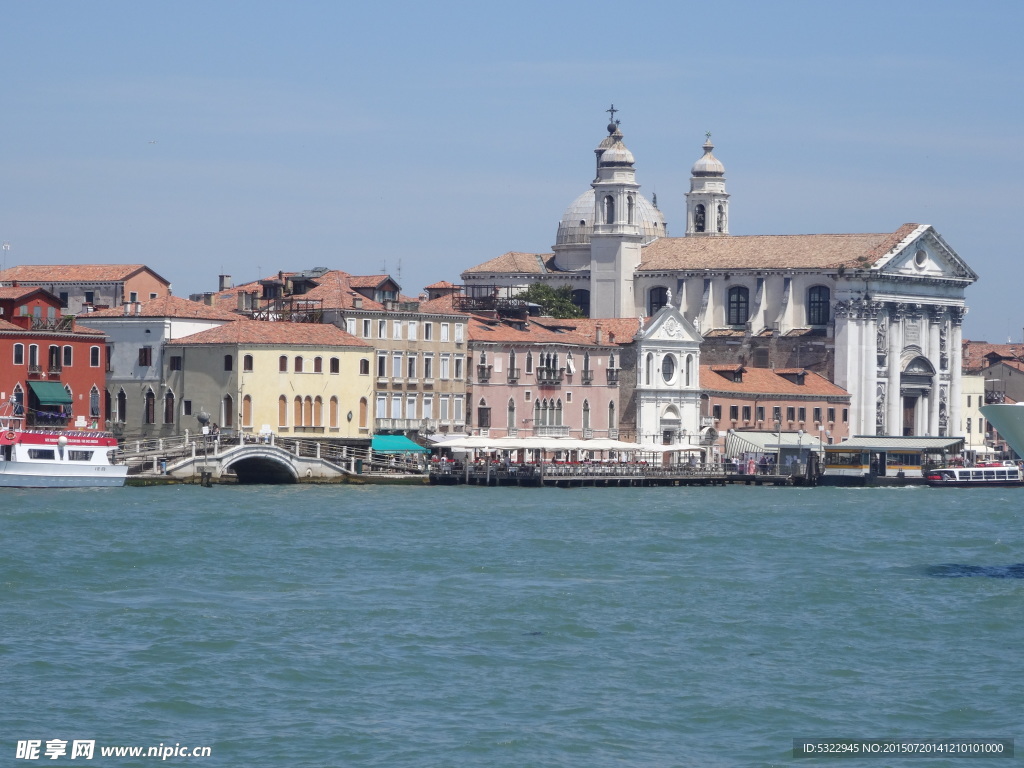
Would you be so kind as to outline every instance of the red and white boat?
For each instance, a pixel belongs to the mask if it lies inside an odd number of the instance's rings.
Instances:
[[[124,485],[128,466],[114,463],[112,458],[118,447],[117,440],[111,433],[96,431],[26,429],[20,416],[0,416],[0,487],[119,487]]]

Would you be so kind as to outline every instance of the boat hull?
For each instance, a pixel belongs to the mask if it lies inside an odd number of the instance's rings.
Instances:
[[[1020,457],[1024,457],[1024,405],[1006,404],[993,404],[980,407],[980,412],[998,432],[1000,436]]]
[[[127,473],[127,467],[122,465],[108,465],[104,466],[90,465],[81,466],[52,464],[46,465],[14,461],[0,461],[0,487],[45,488],[79,488],[102,487],[120,487],[124,485]]]

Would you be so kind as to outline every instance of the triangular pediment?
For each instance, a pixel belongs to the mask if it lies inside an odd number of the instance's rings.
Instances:
[[[703,340],[702,336],[674,305],[667,305],[661,309],[649,319],[639,335],[646,341],[672,342],[699,345]]]
[[[979,279],[977,275],[941,237],[930,225],[921,225],[883,257],[875,262],[874,269],[884,274],[903,277],[964,280],[973,282]]]

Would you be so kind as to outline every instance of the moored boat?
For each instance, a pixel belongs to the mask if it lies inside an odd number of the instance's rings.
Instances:
[[[944,467],[930,470],[926,476],[927,484],[932,487],[958,488],[977,487],[1003,487],[1024,486],[1024,477],[1019,467],[1013,465],[965,468],[967,467]]]
[[[0,487],[119,487],[124,485],[128,466],[114,463],[111,455],[118,447],[116,438],[109,433],[89,430],[53,430],[25,428],[20,416],[0,416]]]

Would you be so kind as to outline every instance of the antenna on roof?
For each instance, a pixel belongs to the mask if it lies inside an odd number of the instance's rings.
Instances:
[[[401,279],[402,263],[400,257],[398,261],[397,272],[396,276],[397,278],[397,282],[401,283]]]
[[[3,257],[3,270],[6,270],[7,266],[7,259],[8,253],[11,249],[11,245],[8,241],[4,241],[2,245]]]

